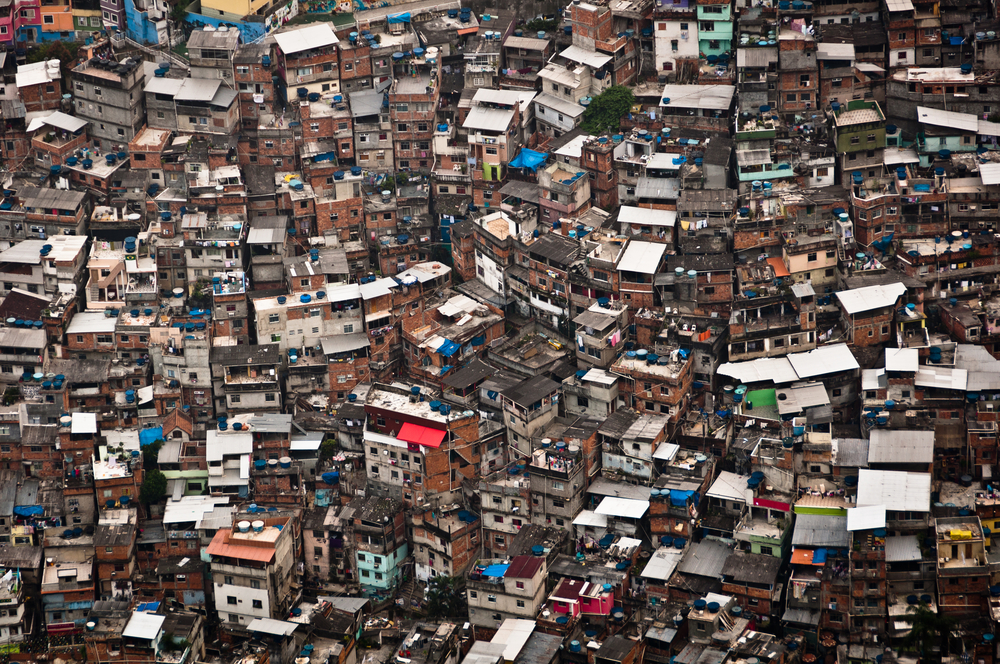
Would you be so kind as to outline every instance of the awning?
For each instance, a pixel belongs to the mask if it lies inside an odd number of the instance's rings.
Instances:
[[[446,432],[441,430],[409,423],[404,423],[396,438],[405,442],[417,444],[433,448],[439,448],[445,436]]]
[[[299,624],[267,618],[257,618],[250,622],[246,628],[251,632],[258,632],[278,636],[286,636],[292,634]]]
[[[140,405],[145,403],[152,402],[154,397],[154,390],[153,386],[146,386],[148,387],[143,387],[137,390]]]
[[[327,355],[355,350],[368,347],[370,343],[365,333],[355,333],[351,334],[344,334],[322,338],[321,344],[324,355]]]
[[[409,23],[411,20],[411,15],[408,11],[404,13],[393,14],[387,15],[387,23],[392,24]]]

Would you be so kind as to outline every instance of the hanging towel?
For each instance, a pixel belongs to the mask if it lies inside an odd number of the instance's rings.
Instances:
[[[688,231],[691,222],[684,220],[681,221],[681,226],[684,231]]]

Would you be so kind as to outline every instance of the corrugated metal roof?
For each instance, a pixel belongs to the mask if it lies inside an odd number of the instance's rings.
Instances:
[[[730,108],[735,91],[735,87],[730,85],[697,85],[667,84],[663,88],[659,105],[665,108],[692,108],[708,110],[726,110]],[[668,102],[663,101],[668,98]]]
[[[307,27],[286,32],[281,32],[274,34],[274,39],[283,53],[287,55],[293,54],[308,50],[338,44],[339,40],[329,23],[315,23]]]
[[[683,552],[672,548],[665,547],[661,547],[652,555],[641,573],[641,577],[665,581],[670,578],[674,572],[681,559]]]
[[[508,90],[500,90],[488,88],[479,88],[473,97],[473,102],[490,103],[514,107],[519,105],[520,101],[520,92]]]
[[[818,60],[853,60],[855,56],[855,49],[853,44],[849,43],[821,43],[817,45],[816,56]]]
[[[500,109],[490,108],[483,106],[475,106],[470,111],[463,123],[463,127],[467,129],[480,130],[496,132],[505,132],[514,116],[514,111],[511,109]]]
[[[933,462],[934,442],[935,436],[933,431],[918,431],[890,429],[876,429],[871,431],[868,460],[869,464],[882,463],[925,463],[929,464]]]
[[[846,313],[853,315],[864,312],[894,306],[900,297],[906,294],[907,288],[902,282],[893,284],[869,286],[835,293]]]
[[[214,429],[209,429],[206,433],[206,461],[222,461],[224,456],[250,454],[253,449],[252,433],[247,432],[236,433],[232,432],[221,433]]]
[[[726,561],[732,552],[729,546],[716,540],[704,540],[688,547],[685,551],[683,558],[676,568],[680,572],[700,576],[719,577]]]
[[[123,637],[144,639],[145,640],[154,640],[159,634],[162,626],[166,619],[166,616],[140,612],[133,612],[129,621],[122,633]]]
[[[636,188],[636,197],[669,200],[678,199],[680,192],[680,183],[678,179],[673,178],[648,177],[644,176],[639,178]]]
[[[727,560],[722,573],[725,576],[731,577],[736,583],[751,583],[773,585],[777,579],[778,573],[783,563],[782,558],[774,556],[741,552],[734,552]]]
[[[799,378],[807,378],[858,369],[860,365],[846,344],[835,344],[821,347],[811,351],[800,353],[793,353],[786,357]]]
[[[851,539],[846,529],[847,523],[847,516],[839,516],[804,514],[796,514],[792,540],[792,546],[815,547],[845,547],[850,545]]]
[[[370,345],[367,335],[364,333],[355,333],[351,334],[345,334],[329,337],[325,337],[321,339],[322,350],[325,355],[350,351],[367,347]]]
[[[584,106],[554,96],[546,93],[540,93],[533,101],[537,104],[548,108],[573,118],[580,116],[585,110]]]
[[[562,57],[591,67],[595,69],[602,67],[613,59],[613,56],[604,55],[591,50],[587,50],[575,45],[571,45],[559,54]]]
[[[778,52],[777,48],[766,47],[768,48],[743,48],[737,49],[737,67],[742,68],[766,68],[778,62]]]
[[[747,483],[749,476],[740,475],[727,471],[720,471],[719,475],[711,486],[706,496],[726,500],[745,502],[746,498]]]
[[[923,557],[921,553],[918,536],[914,535],[888,536],[885,541],[885,557],[887,562],[906,562],[919,561]]]
[[[902,164],[919,163],[919,157],[914,149],[910,148],[901,148],[887,147],[884,152],[884,157],[883,161],[885,165],[893,165]]]
[[[385,93],[373,91],[365,91],[363,92],[354,92],[349,94],[349,98],[351,111],[354,118],[376,115],[381,111]]]
[[[977,115],[956,112],[933,108],[917,106],[917,118],[920,123],[934,126],[952,128],[963,131],[978,132],[979,127]]]
[[[847,511],[847,530],[851,532],[879,528],[884,528],[886,524],[886,506],[883,504],[865,506],[849,509]]]
[[[144,92],[156,94],[164,94],[174,96],[180,89],[185,79],[162,77],[164,78],[153,78],[149,80],[144,89]]]
[[[886,5],[889,12],[897,12],[914,11],[914,6],[910,0],[886,0]]]
[[[663,226],[672,227],[676,224],[677,212],[673,210],[656,210],[625,205],[620,207],[618,219],[619,223],[625,223],[646,226]]]
[[[549,43],[549,39],[541,39],[524,37],[510,36],[503,44],[504,47],[516,48],[528,50],[544,50]]]
[[[931,475],[926,473],[917,473],[863,469],[859,473],[857,500],[858,507],[878,505],[884,505],[889,511],[905,511],[928,512],[930,507]]]
[[[832,460],[835,466],[850,468],[867,468],[868,464],[869,442],[867,439],[851,439],[833,439],[832,444]]]
[[[979,164],[980,177],[984,185],[993,185],[1000,184],[1000,163],[990,163],[988,164]]]
[[[595,510],[595,514],[616,517],[637,519],[642,517],[649,508],[649,501],[638,500],[614,497],[605,497],[600,504]]]
[[[950,367],[934,366],[921,366],[915,376],[915,385],[922,387],[930,387],[949,390],[964,391],[968,389],[970,372],[963,369],[955,369]]]
[[[634,241],[629,242],[623,255],[618,264],[620,270],[645,274],[653,274],[657,272],[667,247],[662,243]]]
[[[175,101],[187,101],[208,102],[212,101],[221,84],[221,79],[216,79],[186,78],[174,96]]]
[[[913,348],[905,348],[897,349],[888,347],[885,351],[885,366],[886,370],[896,372],[908,372],[912,373],[917,371],[919,367],[919,354],[917,349]]]

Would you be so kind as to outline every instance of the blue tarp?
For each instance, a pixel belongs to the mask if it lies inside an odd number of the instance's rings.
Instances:
[[[535,172],[536,168],[547,160],[547,154],[524,148],[512,161],[509,162],[509,166],[515,168],[528,168]]]
[[[488,389],[487,396],[492,400],[496,400],[499,395],[497,391],[489,390]]]
[[[694,493],[693,491],[675,490],[671,489],[670,492],[671,505],[677,507],[682,507],[686,506],[688,501]]]
[[[454,341],[446,340],[436,351],[446,357],[452,357],[459,349],[460,345]]]
[[[163,431],[162,426],[158,427],[141,429],[139,433],[140,446],[145,446],[163,438]]]
[[[387,20],[388,24],[411,23],[411,14],[408,12],[405,13],[394,14],[387,16]]]
[[[483,576],[503,578],[510,565],[506,564],[494,564],[489,566],[482,572]]]
[[[13,510],[15,515],[27,517],[30,516],[40,516],[44,514],[44,508],[41,506],[15,506]]]
[[[813,564],[825,564],[827,557],[827,549],[821,548],[814,551],[813,560]]]
[[[155,612],[159,608],[160,602],[155,602],[142,603],[138,604],[136,608],[136,612]]]

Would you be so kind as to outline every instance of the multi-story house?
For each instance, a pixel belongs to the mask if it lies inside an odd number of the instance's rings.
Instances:
[[[245,629],[253,620],[261,618],[283,618],[287,616],[292,600],[291,586],[295,577],[292,516],[258,518],[256,514],[234,514],[234,524],[217,532],[205,552],[210,558],[209,568],[215,582],[214,604],[224,628]]]
[[[296,91],[296,97],[303,101],[307,100],[309,94],[340,93],[338,39],[332,27],[326,23],[319,23],[293,30],[276,33],[275,38],[277,45],[276,55],[278,73],[284,81],[287,89]]]
[[[71,76],[76,116],[90,122],[90,136],[109,157],[118,153],[139,133],[145,121],[143,88],[144,74],[140,61],[130,58],[121,62],[100,58],[92,58],[74,68]]]
[[[191,63],[190,76],[197,79],[221,79],[230,90],[237,88],[234,69],[235,57],[240,45],[240,34],[238,30],[203,30],[193,30],[187,41],[188,52],[187,56]]]
[[[441,67],[436,59],[430,60],[425,55],[411,55],[398,59],[392,57],[392,82],[388,90],[388,97],[396,166],[402,171],[412,171],[428,173],[435,163],[431,145],[436,128],[435,117],[441,94]]]
[[[655,70],[665,72],[675,72],[681,62],[696,60],[700,57],[700,46],[698,29],[699,23],[696,6],[687,0],[681,0],[676,3],[662,3],[654,7],[653,11]]]
[[[402,582],[402,563],[408,555],[408,544],[406,536],[406,522],[401,503],[394,499],[355,500],[353,519],[354,546],[356,557],[357,580],[366,592],[376,595],[391,595]]]
[[[450,404],[437,400],[429,390],[416,386],[406,389],[376,383],[368,392],[365,404],[366,422],[364,431],[366,472],[369,490],[381,495],[388,495],[408,505],[433,504],[450,504],[461,490],[461,478],[473,479],[478,472],[482,452],[479,445],[468,446],[479,439],[479,416],[472,411],[453,410]]]
[[[852,100],[842,104],[838,103],[833,112],[834,143],[838,152],[842,177],[841,181],[844,186],[850,186],[852,181],[862,181],[866,178],[881,175],[880,166],[883,162],[885,143],[885,118],[877,101]]]
[[[466,594],[469,607],[469,619],[476,630],[492,631],[505,620],[513,618],[534,619],[546,597],[546,579],[548,571],[545,557],[521,555],[508,559],[481,560],[470,572],[466,580]]]
[[[250,492],[250,466],[253,449],[252,433],[240,430],[235,430],[235,423],[231,429],[226,421],[220,421],[218,430],[210,429],[206,432],[206,459],[208,463],[208,480],[209,492],[214,496],[236,496],[247,498]]]

